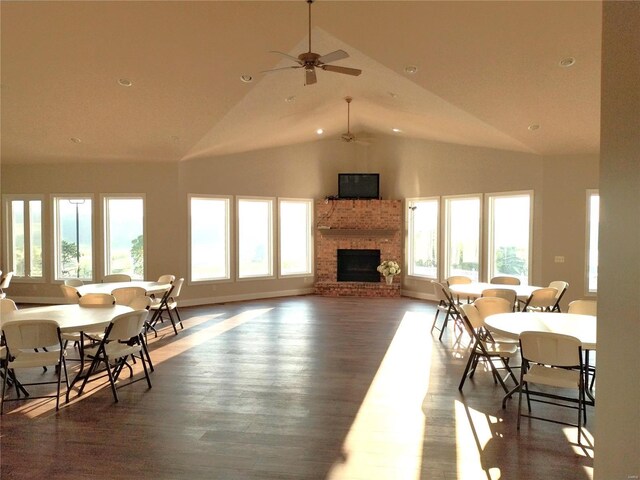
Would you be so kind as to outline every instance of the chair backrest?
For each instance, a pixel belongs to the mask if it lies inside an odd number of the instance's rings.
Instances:
[[[151,300],[148,296],[137,296],[132,299],[128,305],[130,307],[134,310],[150,310]]]
[[[520,339],[521,353],[524,360],[546,365],[562,367],[572,367],[581,366],[581,341],[575,337],[549,332],[525,331],[520,334]]]
[[[174,300],[178,298],[181,292],[182,287],[184,282],[184,278],[179,278],[181,279],[176,280],[173,285],[173,289],[171,293],[171,298],[175,299]]]
[[[0,290],[9,287],[12,277],[15,273],[12,271],[4,275],[4,276],[0,282]]]
[[[451,276],[446,279],[447,284],[450,286],[450,285],[459,284],[465,284],[472,283],[472,279],[468,277],[464,276]]]
[[[500,288],[493,288],[489,289],[482,290],[481,298],[490,297],[495,297],[506,300],[510,303],[512,310],[515,305],[517,298],[517,293],[514,289]]]
[[[84,283],[82,280],[78,279],[67,279],[65,280],[64,281],[64,285],[75,287],[81,286],[85,284]]]
[[[61,344],[58,325],[56,321],[43,319],[41,320],[19,320],[6,322],[2,327],[6,345],[10,353],[20,350],[28,350],[45,347],[49,347]]]
[[[469,326],[474,329],[474,331],[484,326],[484,322],[483,318],[478,309],[474,304],[464,304],[459,308],[461,308],[463,315],[468,321],[470,325]]]
[[[520,279],[510,276],[496,276],[492,278],[491,277],[490,283],[493,284],[516,285],[520,285],[521,283]]]
[[[447,304],[451,303],[448,294],[448,287],[444,284],[435,281],[431,281],[434,289],[434,293],[438,301]]]
[[[534,290],[531,294],[525,305],[525,309],[529,307],[548,308],[552,308],[556,303],[557,289],[552,287],[547,287]]]
[[[130,305],[133,299],[137,297],[145,297],[146,293],[145,289],[140,287],[124,287],[120,288],[117,288],[112,291],[112,295],[116,298],[116,304],[121,305]]]
[[[83,296],[79,298],[79,304],[84,307],[108,307],[112,306],[116,304],[116,300],[114,296],[110,294],[102,293],[91,293]]]
[[[111,275],[106,275],[104,276],[102,281],[103,283],[120,282],[128,282],[132,281],[130,275],[126,274],[109,274]]]
[[[173,284],[173,283],[175,280],[175,276],[170,274],[164,274],[166,275],[161,275],[158,279],[158,283],[166,283]]]
[[[554,281],[550,282],[549,287],[554,288],[557,290],[556,299],[559,300],[562,296],[569,285],[568,282],[564,281]]]
[[[597,316],[597,300],[575,300],[570,302],[568,308],[568,313],[588,315]]]
[[[513,303],[503,298],[495,297],[482,297],[475,300],[473,303],[482,317],[483,321],[490,315],[502,313],[508,313],[513,311]]]
[[[15,303],[12,299],[5,298],[1,298],[3,299],[0,299],[0,313],[4,313],[18,310],[18,309]]]
[[[80,296],[78,291],[75,287],[67,285],[60,285],[63,294],[68,303],[79,303]]]
[[[134,337],[136,337],[141,333],[148,314],[147,310],[142,309],[124,313],[117,316],[112,319],[110,324],[107,328],[105,334],[105,340],[108,341],[118,341],[116,340],[126,341]]]

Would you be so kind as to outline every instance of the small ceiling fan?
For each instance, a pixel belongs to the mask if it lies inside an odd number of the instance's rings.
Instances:
[[[309,14],[308,30],[309,34],[309,48],[308,52],[301,53],[297,58],[282,52],[276,51],[271,52],[276,53],[296,62],[299,65],[279,68],[265,71],[262,73],[267,73],[276,71],[301,68],[305,69],[305,85],[309,85],[317,83],[317,79],[315,71],[316,67],[326,71],[340,73],[355,76],[361,75],[362,70],[328,64],[349,57],[348,53],[343,50],[339,50],[323,55],[312,52],[311,47],[311,5],[314,0],[305,0],[308,4]]]
[[[348,143],[352,142],[356,140],[356,138],[354,134],[350,132],[350,104],[352,101],[352,97],[348,96],[344,98],[347,103],[347,107],[348,111],[347,113],[348,117],[347,116],[348,124],[347,122],[348,129],[347,127],[347,132],[341,135],[341,137],[343,141]]]

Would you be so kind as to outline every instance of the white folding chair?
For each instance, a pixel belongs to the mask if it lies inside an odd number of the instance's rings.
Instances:
[[[138,297],[145,297],[146,293],[145,289],[140,287],[123,287],[112,290],[112,294],[116,300],[116,304],[129,306],[134,299]]]
[[[63,343],[58,325],[54,320],[18,320],[6,322],[2,327],[5,343],[6,355],[3,370],[2,396],[0,400],[0,414],[3,414],[4,402],[21,400],[20,395],[21,386],[57,384],[57,390],[55,395],[45,395],[37,396],[29,395],[28,399],[56,398],[56,411],[59,407],[60,387],[63,373],[67,390],[69,389],[65,358],[66,353],[63,347]],[[25,383],[17,383],[14,370],[48,366],[57,366],[57,381],[48,381]],[[7,381],[10,377],[15,383],[17,399],[5,399]]]
[[[0,299],[5,298],[6,294],[3,289],[7,289],[9,287],[12,277],[14,274],[13,270],[4,275],[0,281]]]
[[[515,290],[506,288],[492,288],[488,289],[484,289],[482,292],[481,298],[488,297],[494,297],[504,299],[510,303],[511,307],[511,311],[515,311],[516,306],[517,302],[517,293]]]
[[[557,296],[558,292],[556,288],[550,287],[533,290],[522,309],[523,312],[530,311],[544,311],[551,312],[557,301]]]
[[[70,286],[65,284],[66,285],[60,285],[61,290],[64,296],[66,302],[70,304],[75,304],[79,303],[80,295],[78,291],[74,286]]]
[[[455,323],[459,321],[459,314],[456,307],[455,301],[447,285],[435,281],[431,281],[434,288],[434,292],[438,301],[438,305],[436,307],[436,311],[432,325],[431,332],[435,329],[440,331],[439,340],[441,340],[444,330],[447,326],[449,319],[453,319]],[[441,311],[444,315],[444,319],[440,328],[436,327],[437,318]]]
[[[564,281],[553,281],[549,283],[549,287],[557,289],[556,297],[556,301],[554,305],[551,310],[555,312],[561,312],[560,306],[560,302],[565,293],[569,286],[568,282]]]
[[[85,307],[107,307],[111,306],[116,305],[116,300],[114,296],[110,294],[102,293],[90,293],[80,297],[79,302],[80,306]]]
[[[118,402],[117,388],[131,384],[143,379],[142,377],[120,385],[116,385],[122,370],[127,365],[128,358],[140,359],[144,370],[144,378],[147,382],[148,388],[152,387],[148,370],[144,344],[142,333],[148,311],[143,309],[125,313],[115,317],[106,328],[104,336],[99,345],[86,348],[84,353],[93,361],[84,377],[83,382],[79,390],[78,395],[82,394],[87,383],[93,375],[93,380],[100,378],[105,375],[95,376],[106,371],[115,401]],[[99,370],[100,364],[104,365],[104,370]],[[134,377],[130,366],[130,378]]]
[[[157,322],[162,320],[163,313],[167,313],[168,316],[172,324],[176,336],[178,333],[176,326],[176,319],[174,319],[172,312],[176,314],[177,320],[183,330],[184,328],[178,309],[178,299],[184,282],[184,278],[181,278],[176,280],[170,289],[163,296],[159,302],[152,303],[151,310],[154,312],[151,320],[148,324],[148,328],[155,330],[155,326]]]
[[[68,279],[64,280],[64,285],[70,286],[73,287],[83,286],[84,284],[84,282],[82,280],[78,279]]]
[[[568,309],[568,313],[588,315],[597,316],[597,300],[586,300],[582,299],[580,300],[575,300],[569,303]]]
[[[0,313],[4,313],[18,310],[18,309],[15,303],[12,299],[7,298],[3,298],[1,299],[0,300]]]
[[[492,284],[513,285],[520,285],[521,283],[520,279],[516,277],[508,276],[495,276],[490,279],[490,283]]]
[[[160,276],[157,281],[159,283],[166,284],[164,283],[172,284],[175,280],[175,276],[170,274],[166,274]]]
[[[102,280],[103,283],[130,282],[132,280],[130,275],[126,274],[112,274],[108,275],[105,275]]]
[[[583,374],[582,351],[580,340],[572,336],[548,332],[529,331],[520,333],[520,342],[522,362],[519,388],[518,413],[517,429],[520,430],[521,416],[567,425],[578,427],[578,443],[580,443],[582,426],[582,420],[586,424],[585,392],[583,382]],[[545,417],[534,416],[530,414],[532,401],[555,405],[570,408],[578,409],[578,425]],[[530,390],[530,385],[542,385],[555,388],[572,390],[577,393],[577,397],[570,397],[564,394],[553,394],[546,391],[534,391]],[[529,414],[521,414],[522,392],[523,388],[526,395]],[[535,397],[549,398],[557,401],[540,400]],[[577,407],[572,405],[577,401]]]

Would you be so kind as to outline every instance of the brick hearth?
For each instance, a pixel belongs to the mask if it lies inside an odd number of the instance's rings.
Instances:
[[[337,249],[379,249],[381,253],[381,260],[397,260],[402,266],[402,200],[330,200],[326,202],[322,200],[315,203],[316,233],[316,273],[315,294],[329,296],[394,297],[400,297],[400,276],[395,276],[393,285],[387,285],[381,276],[380,283],[370,282],[337,282]]]

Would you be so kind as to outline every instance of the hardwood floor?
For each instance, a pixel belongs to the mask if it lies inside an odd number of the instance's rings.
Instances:
[[[491,374],[479,368],[473,380],[468,380],[461,395],[457,388],[466,360],[466,348],[455,343],[451,325],[440,343],[429,331],[435,310],[432,303],[410,299],[334,298],[307,296],[180,309],[186,327],[176,337],[166,321],[156,339],[150,337],[150,348],[155,367],[150,391],[142,381],[118,390],[120,402],[116,404],[106,383],[93,381],[91,390],[55,411],[53,400],[7,403],[1,420],[0,459],[2,479],[131,478],[178,479],[338,479],[342,480],[433,479],[592,479],[593,449],[576,446],[576,429],[525,418],[519,435],[516,430],[517,397],[501,409],[502,388],[494,384]],[[535,412],[574,421],[574,412],[534,403]],[[592,443],[595,420],[589,407],[586,436]],[[33,377],[54,377],[50,372],[34,371]]]

